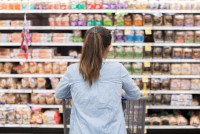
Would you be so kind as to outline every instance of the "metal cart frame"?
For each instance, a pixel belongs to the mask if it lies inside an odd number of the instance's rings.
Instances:
[[[136,101],[132,101],[122,100],[122,104],[124,112],[125,119],[127,128],[127,133],[130,134],[144,134],[145,117],[146,105],[146,99],[144,98],[142,98]],[[64,130],[64,134],[69,134],[69,127],[67,127],[67,124],[69,124],[70,116],[70,112],[69,103],[71,101],[63,99],[62,101],[63,111],[63,118]],[[65,102],[68,101],[67,103]],[[67,108],[68,106],[68,110]]]

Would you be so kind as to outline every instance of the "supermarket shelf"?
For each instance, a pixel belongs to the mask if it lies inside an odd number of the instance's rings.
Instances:
[[[161,126],[163,125],[159,126],[155,125],[157,126],[145,126],[145,129],[200,129],[200,126],[195,127],[197,126],[189,126],[191,125],[183,126]]]
[[[188,78],[195,79],[199,79],[200,77],[200,75],[131,75],[133,79],[134,78],[141,78],[145,77],[150,78],[183,78],[187,79]]]
[[[18,108],[29,107],[33,107],[46,108],[62,108],[62,105],[49,105],[47,104],[43,105],[37,104],[39,105],[35,104],[3,104],[5,105],[0,105],[0,109],[1,107],[12,108]]]
[[[55,93],[55,90],[53,89],[35,89],[37,90],[32,90],[32,93]]]
[[[62,74],[0,74],[0,78],[33,78],[31,77],[38,78],[36,77],[41,78],[39,77],[43,78],[47,78],[58,77],[60,78],[64,75]]]
[[[198,10],[152,10],[146,9],[148,10],[131,9],[102,9],[98,10],[92,9],[93,10],[89,9],[80,9],[78,10],[74,9],[70,9],[68,10],[25,10],[27,11],[23,10],[1,10],[0,13],[8,14],[19,13],[17,14],[24,13],[28,13],[33,14],[40,13],[38,14],[53,13],[146,13],[150,14],[159,13],[200,13],[200,11]]]
[[[147,29],[156,30],[200,30],[200,27],[188,27],[184,26],[186,27],[180,26],[182,27],[174,26],[105,26],[107,29],[112,30],[125,30],[127,29],[134,30],[132,29],[137,30],[143,30]],[[29,29],[32,30],[87,30],[93,27],[91,26],[30,26]],[[0,27],[0,30],[22,30],[22,27],[4,26],[6,27]]]
[[[0,93],[55,93],[55,90],[53,89],[0,89]],[[147,90],[146,92],[142,90],[141,89],[141,94],[145,93],[152,94],[200,94],[200,90],[184,90],[186,91],[182,90],[175,91],[169,90]]]
[[[22,128],[63,128],[64,127],[63,124],[54,125],[48,124],[0,124],[0,127],[11,127],[15,128],[13,127]]]
[[[34,78],[38,77],[45,78],[51,78],[56,77],[60,78],[64,75],[62,74],[0,74],[0,78],[29,78],[34,77]],[[187,78],[185,79],[189,78],[200,79],[200,75],[131,75],[132,78],[141,78],[145,77],[150,78]]]
[[[178,90],[176,91],[170,90],[147,90],[146,92],[142,90],[141,93],[156,94],[200,94],[200,90],[184,90],[186,91],[182,90]]]
[[[195,63],[193,62],[198,63],[200,63],[200,59],[106,59],[107,62],[124,62],[122,63],[127,62],[156,62],[167,63],[171,62],[169,63],[175,63],[173,62],[178,63],[176,62],[183,63]],[[27,59],[17,59],[7,58],[3,58],[5,59],[0,59],[0,62],[79,62],[79,59],[65,58],[67,59],[62,58],[64,59],[31,59],[25,60]]]
[[[153,46],[175,46],[182,47],[186,46],[191,47],[199,47],[200,45],[200,43],[166,43],[168,42],[164,43],[133,43],[123,42],[121,43],[112,43],[112,46],[146,46],[147,44]],[[54,42],[47,43],[43,42],[39,43],[35,43],[33,42],[32,41],[31,46],[57,46],[55,47],[60,46],[83,46],[83,43],[82,42],[78,43],[71,42],[61,43],[52,43]],[[20,46],[20,42],[18,43],[7,42],[3,43],[0,43],[0,46]]]
[[[169,109],[176,109],[185,110],[183,109],[192,110],[200,110],[200,106],[177,106],[163,105],[150,105],[146,106],[146,109],[166,109],[164,110]]]
[[[0,93],[32,93],[32,90],[30,89],[0,89]]]

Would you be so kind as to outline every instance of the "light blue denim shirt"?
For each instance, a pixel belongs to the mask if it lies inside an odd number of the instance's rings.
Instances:
[[[99,79],[93,83],[91,87],[89,86],[88,82],[84,80],[79,72],[79,63],[68,66],[68,70],[64,76],[61,80],[56,90],[56,95],[55,93],[56,98],[62,98],[60,99],[72,97],[73,102],[72,107],[70,121],[70,134],[127,134],[125,126],[125,121],[121,103],[121,88],[125,91],[124,97],[130,100],[136,100],[140,98],[140,90],[135,84],[127,71],[122,64],[114,62],[107,62],[103,61]]]

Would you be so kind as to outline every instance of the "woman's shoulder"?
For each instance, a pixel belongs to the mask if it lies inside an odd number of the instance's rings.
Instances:
[[[79,63],[72,63],[74,64],[70,64],[67,69],[68,71],[72,71],[72,72],[77,70],[79,67]]]

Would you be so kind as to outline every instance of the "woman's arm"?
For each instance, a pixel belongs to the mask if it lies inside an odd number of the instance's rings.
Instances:
[[[71,97],[70,88],[70,74],[69,69],[64,76],[63,76],[56,89],[55,96],[56,98],[63,99],[70,98]]]
[[[124,66],[122,64],[121,69],[121,73],[122,87],[125,92],[122,93],[122,96],[127,99],[130,100],[138,100],[140,97],[140,91],[139,87],[135,84],[128,72]]]

